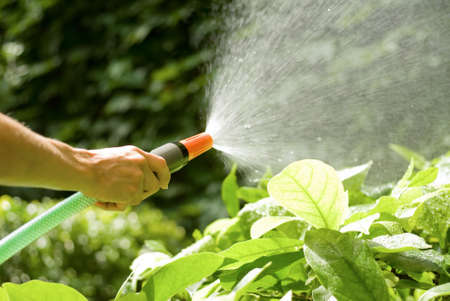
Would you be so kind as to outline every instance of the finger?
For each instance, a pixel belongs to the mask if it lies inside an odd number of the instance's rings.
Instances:
[[[159,191],[160,187],[160,182],[152,171],[149,171],[149,173],[145,175],[145,181],[144,188],[145,186],[144,194],[144,198],[145,198],[154,194]]]
[[[156,173],[158,180],[159,178],[160,187],[164,189],[167,189],[170,181],[171,176],[170,171],[164,158],[160,156],[150,153],[146,152],[139,148],[135,148],[135,150],[145,157],[150,168],[154,173]]]
[[[95,205],[96,206],[104,210],[111,211],[123,211],[126,209],[127,205],[128,204],[122,203],[103,202],[96,202]]]
[[[168,167],[166,163],[165,159],[160,156],[155,155],[150,153],[146,153],[146,158],[151,170],[156,173],[160,183],[160,187],[164,189],[167,189],[170,181],[171,175]]]

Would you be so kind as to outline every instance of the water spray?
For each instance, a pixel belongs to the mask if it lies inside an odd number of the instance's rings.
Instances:
[[[88,197],[80,192],[78,192],[65,199],[50,209],[26,223],[16,230],[0,240],[0,265],[4,262],[34,241],[67,219],[83,210],[96,202],[96,200]],[[211,135],[204,133],[199,134],[179,141],[165,144],[151,151],[151,153],[162,157],[165,159],[171,173],[178,171],[192,160],[212,148],[213,142]]]

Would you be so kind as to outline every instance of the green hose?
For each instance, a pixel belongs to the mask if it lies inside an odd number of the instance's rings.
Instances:
[[[59,224],[68,218],[78,213],[93,204],[95,200],[84,195],[82,193],[78,192],[62,201],[47,211],[26,223],[5,237],[0,242],[0,265],[35,240],[52,229]]]

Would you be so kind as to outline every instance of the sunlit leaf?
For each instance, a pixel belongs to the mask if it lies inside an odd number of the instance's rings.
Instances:
[[[348,207],[348,201],[343,186],[335,170],[327,164],[317,160],[303,160],[292,163],[281,172],[270,180],[268,187],[269,194],[279,203],[293,213],[317,228],[321,228],[338,229],[345,217]]]

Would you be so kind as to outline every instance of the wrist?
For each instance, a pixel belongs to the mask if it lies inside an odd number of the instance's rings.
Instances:
[[[59,179],[57,179],[56,188],[64,190],[83,191],[87,189],[92,180],[92,167],[91,160],[92,154],[87,150],[79,148],[75,148],[62,142],[52,139],[48,139],[57,154],[57,158],[61,159],[60,165],[62,168]]]

